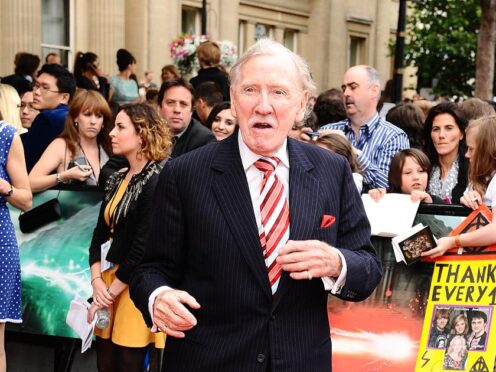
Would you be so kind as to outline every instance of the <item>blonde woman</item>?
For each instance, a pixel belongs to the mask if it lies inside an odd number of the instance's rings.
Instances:
[[[0,111],[5,122],[11,125],[16,129],[17,133],[21,134],[27,131],[22,125],[20,117],[21,99],[18,94],[16,90],[12,86],[5,84],[0,84]]]

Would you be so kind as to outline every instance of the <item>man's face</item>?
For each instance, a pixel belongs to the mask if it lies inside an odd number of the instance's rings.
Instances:
[[[443,330],[447,325],[449,320],[447,318],[443,317],[439,318],[436,321],[437,328],[440,330]]]
[[[192,96],[189,90],[182,86],[170,87],[165,93],[163,100],[158,107],[161,114],[168,122],[169,127],[173,134],[177,134],[180,133],[187,128],[191,120],[192,114]]]
[[[33,90],[33,107],[38,110],[51,109],[56,108],[59,104],[63,103],[67,103],[68,99],[64,97],[69,95],[66,93],[58,93],[57,81],[55,77],[46,73],[42,73],[36,80]]]
[[[370,84],[366,70],[362,67],[356,66],[347,70],[344,76],[343,81],[342,88],[347,115],[351,119],[355,117],[367,116],[371,115],[376,111],[377,99],[379,91],[379,86],[375,84],[369,86]]]
[[[198,116],[198,117],[203,124],[205,124],[210,113],[212,109],[212,107],[208,106],[206,102],[201,98],[195,101],[195,109]]]
[[[56,54],[54,55],[50,55],[48,58],[46,63],[49,64],[61,64],[61,59],[60,55]]]
[[[21,104],[20,117],[23,128],[30,128],[32,123],[39,112],[33,106],[33,92],[29,91],[22,96],[21,100]]]
[[[477,335],[483,334],[485,325],[484,319],[480,318],[473,318],[471,322],[471,327],[473,332]]]
[[[288,134],[294,123],[303,119],[307,100],[309,93],[302,89],[302,82],[293,63],[287,57],[262,55],[253,57],[242,65],[236,85],[231,87],[232,113],[237,118],[243,140],[250,150],[257,154],[264,156],[270,156],[279,150]]]

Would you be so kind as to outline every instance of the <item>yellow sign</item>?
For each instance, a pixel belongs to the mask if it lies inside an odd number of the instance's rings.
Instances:
[[[434,269],[416,366],[416,371],[482,371],[492,372],[495,364],[496,348],[496,323],[493,318],[496,302],[496,259],[485,261],[449,261],[437,262]]]

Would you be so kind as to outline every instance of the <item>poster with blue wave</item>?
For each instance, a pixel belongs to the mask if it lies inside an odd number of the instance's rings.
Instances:
[[[22,290],[23,324],[9,324],[7,330],[44,335],[78,338],[65,321],[70,302],[76,293],[84,298],[91,297],[90,272],[88,261],[88,251],[93,231],[96,224],[103,193],[97,190],[86,191],[62,190],[59,195],[57,190],[48,190],[33,196],[33,208],[57,196],[61,207],[62,215],[60,219],[43,226],[30,233],[21,233],[18,220],[20,212],[14,208],[10,208],[12,220],[15,226],[20,255],[22,279]]]

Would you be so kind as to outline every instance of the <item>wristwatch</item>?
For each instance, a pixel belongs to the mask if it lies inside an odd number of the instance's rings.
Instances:
[[[56,183],[57,185],[63,183],[63,182],[59,173],[57,173],[56,176]]]
[[[14,190],[13,189],[12,185],[10,185],[10,187],[8,191],[4,194],[4,196],[9,197],[12,195]]]

